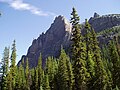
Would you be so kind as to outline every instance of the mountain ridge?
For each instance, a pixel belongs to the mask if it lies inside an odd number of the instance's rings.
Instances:
[[[89,19],[89,22],[92,26],[96,32],[99,32],[106,29],[111,28],[115,26],[116,26],[120,25],[120,14],[112,14],[104,15],[100,16],[99,14],[95,13],[94,12],[94,16]]]
[[[61,48],[62,45],[63,47],[66,51],[67,53],[67,49],[70,48],[71,40],[70,42],[71,35],[72,25],[70,23],[64,16],[60,15],[56,17],[54,21],[51,25],[49,29],[45,32],[47,33],[42,33],[38,38],[33,40],[32,44],[29,48],[27,54],[28,55],[23,55],[21,59],[18,63],[18,66],[23,58],[25,61],[27,57],[28,58],[29,64],[31,68],[36,66],[38,61],[38,58],[41,52],[43,60],[43,64],[45,64],[45,61],[48,56],[52,56],[56,58],[59,56]],[[115,26],[116,26],[120,25],[120,14],[114,14],[104,15],[100,16],[99,14],[95,13],[94,12],[94,16],[89,19],[89,22],[91,25],[95,30],[95,32],[99,32],[106,29],[111,28]],[[117,21],[115,20],[118,19]]]

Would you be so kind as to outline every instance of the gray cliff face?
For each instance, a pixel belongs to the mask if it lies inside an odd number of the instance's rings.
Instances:
[[[120,25],[120,14],[112,14],[100,16],[99,14],[95,13],[94,12],[94,17],[91,17],[89,20],[89,22],[92,26],[96,32],[99,32],[106,29],[111,28],[114,26],[116,26]]]
[[[43,64],[45,63],[45,59],[49,56],[58,57],[60,53],[61,46],[65,47],[63,48],[68,48],[70,44],[71,29],[71,25],[63,16],[60,16],[56,17],[53,23],[52,25],[51,23],[51,27],[47,30],[45,34],[43,32],[37,39],[33,40],[32,45],[29,47],[27,55],[22,57],[25,61],[27,57],[30,65],[30,67],[35,67],[37,65],[38,59],[38,58],[41,52],[43,59]],[[17,64],[19,65],[19,64],[21,61]]]

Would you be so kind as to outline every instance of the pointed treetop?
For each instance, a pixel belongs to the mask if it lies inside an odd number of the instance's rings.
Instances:
[[[72,25],[76,25],[79,24],[80,17],[79,17],[75,8],[73,6],[71,16],[71,21]]]
[[[89,20],[85,19],[85,28],[90,28],[91,26],[88,21]]]

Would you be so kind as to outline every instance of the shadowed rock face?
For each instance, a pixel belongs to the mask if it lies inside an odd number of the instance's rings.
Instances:
[[[27,57],[31,68],[32,67],[33,67],[37,65],[38,59],[38,58],[41,52],[43,59],[43,64],[45,63],[45,59],[49,56],[51,56],[58,57],[60,53],[61,46],[65,47],[63,48],[68,48],[70,44],[71,29],[71,25],[63,16],[60,16],[56,17],[54,21],[51,25],[51,27],[47,30],[45,34],[43,32],[37,39],[33,40],[32,45],[29,47],[27,55],[25,55],[21,58],[25,60],[26,60],[26,56]],[[17,64],[19,65],[19,64],[21,61]]]
[[[58,57],[60,53],[61,46],[63,46],[63,47],[66,51],[67,53],[67,51],[70,47],[71,42],[70,41],[71,35],[71,31],[72,27],[70,23],[62,16],[61,15],[57,17],[56,17],[54,21],[51,25],[49,29],[47,30],[45,34],[43,33],[36,39],[33,40],[32,44],[29,48],[27,54],[28,55],[23,55],[21,60],[18,62],[18,66],[23,58],[25,61],[27,57],[28,59],[30,68],[35,67],[37,64],[39,55],[40,55],[41,52],[43,60],[43,66],[45,63],[45,59],[49,56]],[[120,25],[120,14],[116,14],[106,15],[100,16],[99,14],[95,13],[94,16],[89,19],[89,22],[95,30],[97,32],[99,32],[105,29],[111,28],[111,27]],[[101,42],[103,42],[102,37],[101,37],[97,39]],[[105,41],[106,43],[106,40]]]
[[[112,14],[100,16],[99,14],[95,13],[94,12],[94,17],[91,17],[89,20],[89,22],[95,30],[97,32],[99,32],[105,29],[112,28],[113,26],[117,26],[120,25],[120,14]]]

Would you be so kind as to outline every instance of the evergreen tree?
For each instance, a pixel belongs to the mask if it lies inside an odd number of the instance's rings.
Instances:
[[[70,60],[69,56],[68,59],[66,59],[67,72],[68,76],[68,90],[73,90],[74,78],[72,65],[70,61]],[[67,57],[67,56],[66,55],[66,57]]]
[[[93,86],[95,74],[95,70],[94,65],[95,67],[95,61],[94,63],[92,56],[93,58],[93,54],[91,46],[92,47],[91,37],[92,37],[91,31],[91,27],[86,18],[85,22],[84,31],[84,39],[86,46],[86,66],[87,70],[90,75],[90,76],[87,83],[89,89],[92,90],[93,90]]]
[[[52,57],[48,57],[46,61],[45,74],[48,74],[49,79],[49,83],[51,84],[49,84],[52,90],[53,90],[54,86],[54,77],[56,73],[56,69],[57,69],[55,65],[56,65],[55,59]]]
[[[119,56],[120,54],[120,49],[119,38],[120,36],[114,36],[113,38],[115,42],[115,43],[117,50]]]
[[[26,82],[25,86],[26,84],[25,88],[26,90],[30,90],[30,81],[29,83],[30,79],[29,81],[30,77],[29,79],[30,74],[29,67],[28,58],[27,58],[26,62],[25,75]]]
[[[7,81],[8,83],[7,77],[8,73],[9,61],[9,48],[5,47],[3,55],[2,64],[2,73],[3,71],[2,76],[2,84],[1,89],[3,90],[7,90]]]
[[[38,70],[37,69],[39,68],[36,67],[29,72],[31,72],[31,76],[32,84],[30,89],[33,90],[39,90],[40,88],[38,85]]]
[[[48,75],[46,75],[44,76],[44,80],[43,89],[46,90],[51,90],[49,84],[49,80]]]
[[[34,68],[30,70],[30,74],[31,82],[30,90],[35,90],[35,68]]]
[[[12,46],[12,48],[11,61],[10,72],[12,76],[12,89],[16,88],[15,87],[15,83],[16,73],[16,64],[15,66],[16,62],[16,44],[14,39]]]
[[[25,74],[23,64],[24,66],[24,60],[21,61],[23,62],[21,62],[19,67],[18,68],[18,80],[19,84],[18,82],[19,86],[18,85],[19,89],[20,90],[25,90],[25,83],[26,85],[25,78]]]
[[[120,87],[120,82],[119,84],[120,80],[120,60],[116,46],[114,42],[115,41],[111,41],[109,45],[109,51],[110,59],[112,63],[112,72],[113,84],[113,88],[117,87],[115,86],[117,85],[119,89]]]
[[[85,32],[84,36],[86,47],[86,62],[88,59],[88,54],[91,53],[92,53],[91,48],[91,36],[92,38],[91,33],[91,27],[86,18],[85,22],[84,31]]]
[[[92,41],[92,48],[91,46],[94,56],[93,54],[93,59],[95,63],[95,79],[94,86],[95,90],[107,90],[107,88],[109,81],[106,71],[104,68],[104,66],[101,58],[100,49],[98,45],[98,43],[95,31],[92,29],[92,38],[91,43]]]
[[[21,87],[21,78],[19,72],[19,68],[17,66],[16,73],[15,82],[15,86],[14,90],[21,90],[20,85]]]
[[[38,70],[39,69],[35,68],[34,80],[35,84],[35,90],[39,90],[38,81]]]
[[[7,78],[8,82],[7,80],[7,89],[5,90],[14,90],[12,87],[12,75],[9,71]]]
[[[107,73],[109,80],[108,84],[108,88],[112,88],[112,72],[111,74],[112,68],[112,63],[110,59],[108,46],[107,45],[103,45],[105,46],[102,46],[101,53],[102,60],[104,65],[104,67]]]
[[[23,87],[23,76],[24,78],[23,73],[23,68],[21,63],[18,71],[18,74],[19,78],[18,76],[19,82],[19,86],[17,86],[21,89],[19,90],[23,89],[24,85]]]
[[[71,14],[72,18],[71,16],[72,30],[72,43],[73,41],[72,46],[72,53],[73,69],[74,77],[75,79],[74,90],[86,90],[86,84],[87,78],[86,78],[88,75],[86,68],[85,55],[85,44],[83,42],[80,30],[79,19],[79,17],[74,7],[73,10]]]
[[[59,90],[68,90],[69,87],[68,84],[69,79],[68,74],[67,67],[66,63],[68,62],[66,62],[68,58],[64,50],[62,48],[61,53],[59,59],[58,72],[58,77],[59,83],[58,81],[59,85]]]
[[[5,47],[3,55],[3,75],[5,75],[6,76],[8,72],[9,68],[9,48]]]
[[[19,69],[20,71],[19,70],[20,74],[21,78],[22,78],[22,82],[21,86],[22,90],[25,90],[25,82],[26,84],[25,75],[24,63],[24,59],[23,59]]]
[[[93,90],[95,79],[94,81],[95,77],[95,70],[94,65],[95,67],[95,62],[94,62],[91,54],[89,53],[88,52],[87,65],[87,70],[90,75],[89,79],[88,77],[87,85],[89,89],[89,90]]]
[[[43,78],[43,74],[42,63],[42,55],[40,54],[38,61],[38,67],[37,65],[38,73],[38,86],[39,88],[42,87]]]
[[[55,59],[51,60],[53,61],[52,65],[54,70],[54,77],[52,83],[53,86],[52,86],[51,90],[59,90],[59,84],[58,86],[59,81],[58,74],[58,61],[60,60]],[[50,86],[51,88],[51,83]]]

